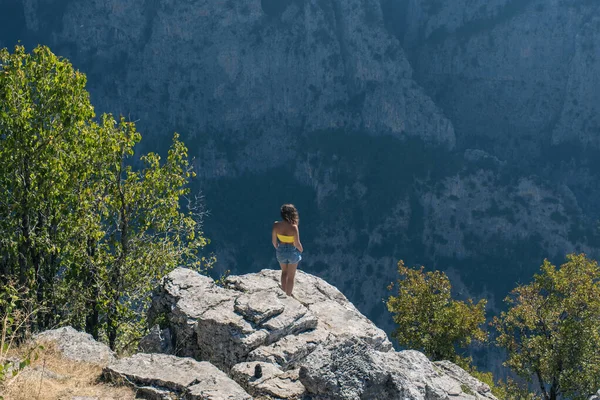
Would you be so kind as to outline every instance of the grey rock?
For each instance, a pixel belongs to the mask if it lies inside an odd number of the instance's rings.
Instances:
[[[54,342],[65,358],[75,361],[77,361],[103,365],[107,364],[115,359],[115,354],[109,347],[102,343],[95,341],[91,335],[77,331],[71,327],[64,327],[43,332],[34,337],[35,342]]]
[[[252,400],[252,397],[242,390],[239,387],[232,391],[230,387],[225,386],[225,387],[218,386],[209,381],[194,385],[187,389],[183,395],[181,400]]]
[[[456,365],[448,361],[438,361],[433,364],[441,368],[443,373],[455,380],[459,382],[461,385],[465,385],[470,388],[475,392],[481,395],[491,395],[491,391],[490,387],[486,384],[476,379],[463,369]]]
[[[306,390],[298,378],[298,370],[289,370],[284,372],[277,366],[271,363],[255,362],[246,362],[235,365],[231,371],[232,378],[248,391],[252,396],[272,396],[276,398],[292,399],[296,399],[300,398],[306,394]],[[254,374],[257,364],[262,368],[262,375],[259,379]]]
[[[347,335],[360,337],[382,350],[389,350],[391,345],[384,332],[377,328],[357,310],[337,289],[317,278],[301,272],[297,273],[295,297],[289,297],[278,287],[279,274],[275,271],[265,270],[260,273],[229,277],[221,288],[211,280],[186,269],[177,269],[167,276],[154,297],[150,315],[155,316],[161,314],[169,321],[178,354],[212,362],[216,366],[226,371],[236,364],[251,359],[259,360],[278,359],[286,367],[296,359],[310,353],[316,339],[322,340],[331,335],[338,337]]]
[[[158,325],[154,325],[150,330],[149,334],[142,338],[138,346],[138,351],[146,353],[153,353],[174,354],[175,350],[173,346],[171,333],[169,327],[161,330]]]
[[[177,400],[181,397],[179,395],[170,391],[157,388],[150,386],[145,386],[136,388],[136,398],[139,398],[149,400]]]
[[[319,344],[333,340],[334,336],[324,328],[320,326],[313,330],[295,335],[289,335],[276,342],[266,346],[262,346],[249,353],[247,359],[249,361],[262,361],[278,365],[285,369],[292,368],[301,360],[313,351]]]
[[[303,272],[297,272],[294,297],[287,297],[278,286],[279,271],[265,270],[252,274],[228,277],[221,288],[208,279],[188,270],[178,269],[167,276],[154,297],[150,312],[169,322],[175,341],[188,340],[188,344],[176,344],[176,347],[191,352],[193,356],[213,363],[253,396],[269,399],[298,399],[306,396],[321,399],[403,399],[442,400],[452,396],[457,399],[494,399],[488,387],[451,363],[432,364],[423,354],[415,351],[395,352],[385,334],[360,313],[338,290],[321,279]]]
[[[117,361],[104,368],[103,375],[107,380],[118,383],[124,383],[148,392],[152,392],[157,396],[169,396],[169,392],[175,395],[190,399],[226,399],[245,400],[251,398],[240,386],[221,371],[208,362],[201,362],[188,358],[182,358],[171,355],[157,354],[144,354],[140,353]]]
[[[454,377],[440,370],[421,353],[415,351],[389,352],[381,352],[374,350],[371,346],[359,339],[347,339],[340,342],[320,346],[304,360],[299,372],[299,378],[309,393],[334,400],[351,399],[441,400],[450,397],[457,400],[480,399],[495,399],[486,385],[477,381],[473,382],[467,379],[457,379],[455,376],[462,378],[461,374],[453,369]]]
[[[277,293],[271,292],[265,293],[256,293],[239,296],[236,300],[234,306],[235,311],[244,316],[249,320],[257,324],[262,322],[269,318],[273,317],[282,313],[285,309],[284,305]]]
[[[153,299],[148,314],[149,321],[155,321],[158,317],[167,318],[171,325],[175,352],[180,355],[191,356],[197,356],[198,348],[195,330],[197,320],[204,311],[217,307],[224,302],[231,301],[231,297],[223,290],[214,284],[213,280],[188,269],[178,268],[169,274],[164,280]]]
[[[599,389],[596,394],[591,396],[589,399],[590,400],[600,400],[600,389]]]

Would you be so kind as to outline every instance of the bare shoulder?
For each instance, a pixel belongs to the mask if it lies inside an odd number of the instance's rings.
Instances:
[[[275,221],[273,224],[272,228],[273,228],[274,231],[279,225],[279,221]]]

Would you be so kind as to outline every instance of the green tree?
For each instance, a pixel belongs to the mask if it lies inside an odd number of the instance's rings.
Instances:
[[[75,283],[88,282],[88,299],[94,299],[85,320],[88,328],[99,325],[99,313],[105,315],[105,329],[110,348],[117,347],[117,336],[121,337],[122,347],[129,341],[138,337],[144,324],[145,309],[149,301],[149,294],[158,283],[159,279],[181,264],[198,270],[207,265],[197,252],[207,244],[201,230],[202,207],[200,202],[188,201],[186,209],[182,209],[181,201],[189,195],[188,182],[193,173],[187,159],[187,149],[176,134],[164,164],[159,155],[152,153],[140,157],[144,167],[138,171],[126,164],[126,159],[133,155],[133,147],[140,138],[133,124],[122,120],[114,126],[111,118],[105,118],[104,128],[112,133],[104,136],[114,138],[107,143],[119,151],[109,153],[113,159],[101,170],[104,175],[97,186],[89,214],[99,216],[100,233],[91,238],[85,237],[88,243],[87,262],[75,266],[78,271],[88,275]],[[88,265],[82,272],[79,265]]]
[[[485,312],[486,300],[481,300],[475,305],[471,299],[466,302],[451,299],[451,285],[447,276],[441,271],[424,272],[424,267],[417,269],[406,268],[401,260],[398,264],[398,271],[401,278],[397,281],[398,295],[389,297],[387,304],[388,309],[392,314],[397,327],[392,336],[403,346],[421,351],[433,360],[451,360],[467,369],[470,361],[464,354],[467,346],[474,340],[484,343],[487,339],[487,334],[481,327],[485,322]]]
[[[20,46],[11,54],[5,49],[0,51],[0,217],[0,278],[5,283],[13,277],[35,294],[38,302],[49,311],[38,314],[36,330],[57,324],[71,324],[109,342],[111,348],[124,347],[139,336],[150,292],[162,276],[181,265],[201,270],[209,265],[199,252],[207,242],[201,230],[203,213],[202,202],[189,200],[189,182],[193,175],[186,148],[176,133],[165,161],[153,153],[141,156],[139,168],[135,168],[134,147],[142,139],[134,124],[105,114],[97,122],[85,87],[86,77],[74,69],[68,61],[57,57],[46,47],[38,47],[30,55]]]
[[[47,304],[48,312],[39,313],[38,326],[43,327],[54,323],[54,296],[56,278],[60,268],[61,259],[60,250],[66,246],[71,238],[69,214],[74,206],[76,198],[74,188],[85,169],[86,154],[90,154],[93,146],[82,133],[94,115],[85,86],[86,80],[84,75],[74,70],[66,60],[59,59],[45,47],[38,47],[29,55],[22,46],[17,46],[13,55],[5,49],[0,50],[0,166],[0,271],[5,285],[9,277],[17,277],[20,285],[28,287],[37,297],[38,302]]]
[[[533,282],[527,285],[517,286],[506,299],[509,309],[493,321],[499,332],[496,344],[508,350],[507,365],[525,379],[537,379],[541,396],[546,400],[554,400],[559,398],[586,399],[600,387],[600,269],[597,262],[589,259],[583,254],[567,256],[567,262],[558,268],[546,260],[541,267],[541,273],[534,276]]]

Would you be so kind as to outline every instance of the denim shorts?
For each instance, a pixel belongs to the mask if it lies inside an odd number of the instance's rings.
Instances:
[[[296,264],[301,261],[302,257],[300,253],[293,244],[279,244],[276,250],[276,257],[278,262],[282,264]]]

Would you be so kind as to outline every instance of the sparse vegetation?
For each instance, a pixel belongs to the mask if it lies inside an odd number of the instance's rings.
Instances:
[[[134,391],[127,387],[110,385],[102,382],[101,378],[102,372],[101,366],[74,361],[64,358],[52,343],[45,343],[43,349],[39,350],[37,359],[32,360],[29,367],[0,386],[0,393],[8,400],[52,400],[69,399],[76,396],[92,398],[127,400],[132,400],[136,397]],[[15,357],[23,357],[29,350],[27,344],[11,350],[11,355]]]
[[[13,281],[8,284],[0,287],[0,388],[6,385],[8,379],[14,378],[16,376],[38,358],[38,352],[45,349],[38,345],[22,346],[20,351],[16,352],[15,348],[27,334],[27,330],[28,324],[32,318],[39,311],[35,304],[27,295],[26,289],[19,290]],[[4,399],[1,391],[0,393],[0,400]]]
[[[388,309],[392,314],[397,327],[392,335],[402,346],[421,351],[433,360],[449,360],[463,366],[470,365],[470,359],[465,355],[465,351],[472,341],[485,342],[488,336],[481,326],[485,323],[485,310],[486,300],[481,300],[476,304],[469,300],[465,302],[452,299],[450,281],[444,273],[439,271],[425,272],[423,266],[419,269],[407,268],[401,260],[398,264],[398,271],[401,278],[397,283],[398,289],[398,295],[389,297],[387,304]]]
[[[493,325],[498,331],[497,344],[508,351],[507,365],[526,382],[535,382],[538,386],[538,394],[530,393],[526,385],[510,380],[506,382],[495,381],[491,374],[478,371],[471,365],[471,359],[465,356],[467,348],[473,340],[485,343],[488,335],[481,328],[485,321],[485,299],[476,304],[471,300],[463,302],[452,299],[450,281],[444,273],[439,271],[425,272],[424,267],[413,269],[405,267],[401,260],[398,265],[398,295],[389,297],[387,304],[397,326],[392,336],[404,347],[422,351],[433,360],[450,360],[462,367],[475,377],[488,384],[498,398],[508,400],[531,400],[538,395],[544,400],[570,399],[575,400],[587,400],[600,386],[600,284],[600,268],[597,262],[580,253],[567,256],[567,262],[558,268],[546,260],[530,284],[518,286],[506,300],[509,310],[494,318]]]
[[[69,324],[107,341],[112,349],[125,350],[135,345],[145,326],[144,316],[149,294],[161,277],[177,266],[185,265],[195,269],[205,269],[210,262],[199,253],[207,242],[201,230],[204,213],[200,197],[189,199],[189,182],[194,174],[188,160],[187,149],[176,133],[164,161],[158,154],[150,153],[140,157],[141,169],[133,168],[134,147],[142,139],[133,123],[104,114],[97,122],[85,88],[86,78],[66,60],[55,56],[47,47],[39,46],[31,54],[18,45],[12,54],[6,49],[0,50],[0,195],[0,283],[8,286],[13,279],[41,309],[27,323],[27,329],[40,330],[56,325]],[[17,309],[27,312],[22,303],[17,303]]]
[[[509,309],[493,321],[500,334],[496,342],[508,351],[509,356],[506,364],[525,379],[537,381],[539,392],[544,400],[555,400],[559,398],[586,399],[600,387],[600,303],[600,268],[597,262],[589,259],[583,254],[567,256],[567,262],[558,268],[546,260],[530,284],[518,286],[506,299]]]

